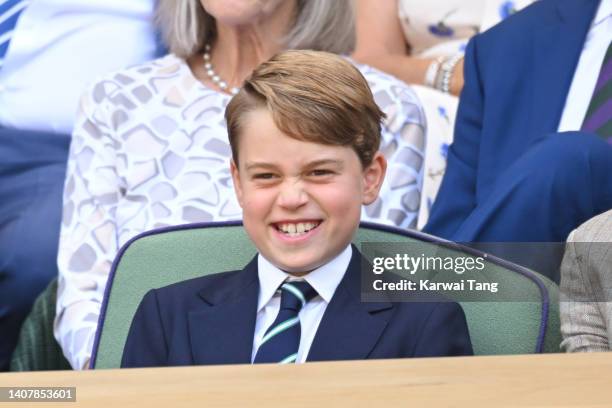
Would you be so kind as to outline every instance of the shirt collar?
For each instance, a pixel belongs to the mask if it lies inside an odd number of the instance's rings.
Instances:
[[[260,254],[258,256],[258,275],[260,287],[257,312],[261,311],[266,304],[270,301],[282,283],[286,280],[305,280],[315,289],[317,293],[325,302],[329,303],[333,296],[348,267],[352,254],[352,249],[350,243],[342,252],[333,259],[320,267],[303,276],[298,279],[274,266],[273,264]]]
[[[612,0],[601,0],[599,5],[598,10],[593,21],[593,25],[597,25],[601,23],[612,15]]]

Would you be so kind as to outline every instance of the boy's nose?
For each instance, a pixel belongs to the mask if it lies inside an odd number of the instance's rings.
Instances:
[[[289,209],[293,209],[298,208],[307,203],[308,199],[308,195],[304,189],[302,183],[299,181],[288,181],[282,185],[281,190],[278,197],[278,204],[283,207]]]

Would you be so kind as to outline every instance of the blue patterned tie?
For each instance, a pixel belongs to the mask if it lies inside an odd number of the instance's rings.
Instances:
[[[0,69],[4,62],[4,58],[9,46],[18,18],[27,5],[29,1],[19,0],[0,0]]]
[[[592,97],[581,130],[590,131],[597,134],[612,144],[612,41],[608,48],[603,61]]]
[[[301,333],[300,322],[298,314],[301,309],[306,303],[317,295],[316,291],[305,281],[299,281],[297,282],[286,282],[281,287],[281,303],[279,312],[276,319],[268,329],[263,338],[253,362],[256,363],[279,363],[284,364],[291,363],[295,363],[299,346]]]

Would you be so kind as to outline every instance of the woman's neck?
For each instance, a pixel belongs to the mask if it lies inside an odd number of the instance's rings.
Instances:
[[[284,40],[293,23],[296,7],[294,1],[282,1],[274,14],[248,25],[228,25],[221,23],[217,23],[216,30],[216,38],[211,46],[211,59],[214,70],[230,87],[240,87],[244,81],[257,66],[285,48]],[[195,72],[205,72],[201,55],[196,55],[191,59],[190,64]],[[201,75],[195,75],[209,84],[209,80]]]
[[[284,48],[281,43],[287,31],[278,30],[278,34],[274,35],[268,30],[260,30],[253,26],[245,27],[217,27],[218,36],[212,47],[212,62],[216,72],[232,86],[239,86],[259,64],[267,60]]]

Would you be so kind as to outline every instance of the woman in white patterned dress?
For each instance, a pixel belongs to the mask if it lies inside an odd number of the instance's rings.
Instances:
[[[234,196],[229,169],[230,151],[223,114],[232,92],[258,64],[284,48],[307,48],[339,53],[349,53],[355,41],[351,1],[305,0],[160,0],[159,18],[171,55],[105,76],[91,86],[82,99],[79,117],[74,131],[66,178],[58,263],[60,274],[54,333],[66,356],[75,369],[88,368],[104,290],[113,260],[120,247],[135,235],[152,228],[192,222],[240,219],[242,214]],[[416,97],[406,85],[390,76],[367,66],[358,66],[372,88],[376,101],[387,115],[383,128],[382,149],[389,163],[387,177],[379,200],[363,210],[363,219],[405,227],[415,226],[419,208],[424,152],[424,115]]]
[[[459,93],[463,86],[463,52],[470,37],[492,26],[534,0],[430,0],[426,2],[419,0],[357,0],[357,42],[354,56],[356,60],[373,66],[391,74],[412,85],[424,108],[427,121],[427,146],[425,164],[425,171],[418,227],[423,227],[426,222],[445,170],[447,148],[451,144]]]

